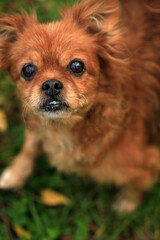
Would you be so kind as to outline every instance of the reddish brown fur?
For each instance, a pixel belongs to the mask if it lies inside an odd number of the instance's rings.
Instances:
[[[9,69],[15,83],[20,91],[20,95],[25,109],[24,116],[29,129],[36,135],[31,139],[38,144],[37,139],[43,143],[44,150],[50,155],[51,164],[65,171],[75,171],[81,174],[90,175],[100,182],[113,182],[119,185],[126,185],[137,191],[143,191],[151,185],[157,177],[158,171],[159,153],[157,148],[153,145],[157,138],[159,125],[160,105],[160,16],[158,0],[151,1],[125,0],[121,6],[117,0],[87,0],[71,8],[67,8],[61,13],[62,18],[61,22],[41,24],[36,20],[35,12],[30,19],[27,14],[23,12],[22,16],[5,16],[0,19],[0,68],[4,70]],[[38,107],[44,98],[40,90],[43,83],[49,79],[59,79],[65,87],[64,96],[70,107],[68,112],[61,112],[56,118],[44,119],[42,114],[38,112]],[[67,66],[70,61],[77,57],[83,60],[86,65],[87,72],[78,78],[71,75],[67,70]],[[39,68],[35,78],[30,82],[25,81],[20,75],[22,67],[28,62],[32,62]],[[20,165],[20,160],[15,165]]]

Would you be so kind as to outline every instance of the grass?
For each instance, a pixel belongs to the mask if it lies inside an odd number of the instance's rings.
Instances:
[[[49,167],[46,156],[42,156],[37,163],[34,174],[27,183],[24,189],[15,191],[0,191],[0,240],[17,239],[23,240],[24,238],[18,238],[14,230],[14,226],[20,226],[31,233],[31,240],[160,240],[160,181],[157,181],[154,188],[147,195],[143,204],[135,213],[127,215],[119,215],[110,208],[117,193],[117,189],[111,185],[99,185],[89,179],[81,178],[75,175],[68,175],[60,173]],[[24,132],[25,128],[22,122],[20,112],[20,105],[16,95],[16,89],[11,85],[9,77],[7,73],[0,73],[0,108],[5,110],[8,121],[8,131],[5,133],[0,133],[0,173],[9,164],[12,159],[19,151],[23,143],[24,137]],[[18,11],[21,6],[29,12],[34,4],[40,21],[46,21],[59,18],[56,7],[61,7],[65,1],[52,0],[42,1],[22,0],[24,1],[14,0],[0,0],[0,12],[13,12]],[[48,207],[43,204],[40,199],[40,195],[41,189],[50,188],[62,193],[70,198],[71,202],[69,206]],[[67,1],[71,4],[74,1]]]

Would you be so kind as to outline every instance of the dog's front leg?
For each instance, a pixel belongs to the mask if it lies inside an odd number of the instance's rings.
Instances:
[[[29,177],[33,170],[35,160],[39,154],[40,150],[40,142],[39,142],[35,133],[27,129],[26,134],[26,138],[22,149],[18,156],[14,159],[11,165],[3,172],[1,177],[0,180],[0,188],[7,189],[15,188],[19,188],[23,186],[24,185],[27,178]]]
[[[119,154],[119,171],[121,167],[122,174],[126,175],[126,182],[113,205],[113,207],[116,211],[126,213],[132,212],[138,208],[142,202],[143,198],[145,194],[152,186],[158,176],[159,168],[159,148],[152,146],[147,146],[142,148],[135,146],[131,146],[128,139],[128,148],[123,149],[121,157]]]

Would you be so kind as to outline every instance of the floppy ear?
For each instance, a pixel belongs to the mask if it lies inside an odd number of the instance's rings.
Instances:
[[[14,16],[10,15],[5,15],[0,17],[0,70],[6,70],[9,68],[10,64],[10,50],[13,44],[18,40],[19,36],[24,30],[27,25],[32,21],[36,21],[36,15],[34,11],[30,18],[27,13],[25,11],[21,11],[21,15],[18,15],[18,14]]]

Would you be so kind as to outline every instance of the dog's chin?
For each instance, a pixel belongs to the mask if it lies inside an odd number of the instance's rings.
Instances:
[[[38,114],[41,118],[48,119],[54,119],[52,120],[56,119],[58,120],[59,119],[68,119],[71,115],[70,107],[64,102],[58,101],[51,101],[51,102],[43,104],[39,109]]]

